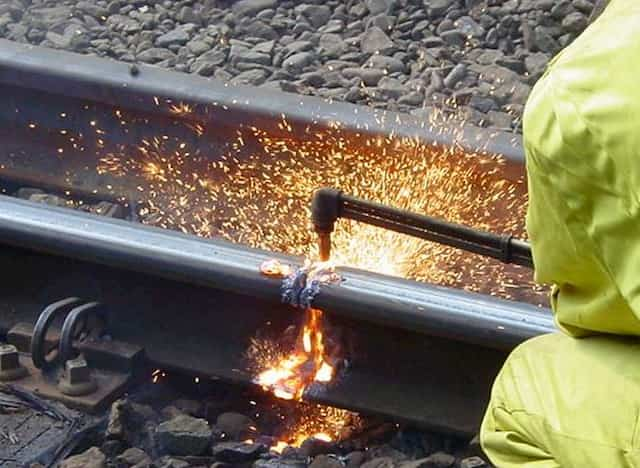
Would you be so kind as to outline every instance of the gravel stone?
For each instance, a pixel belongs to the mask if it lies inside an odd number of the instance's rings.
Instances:
[[[195,418],[185,415],[180,415],[170,420],[162,423],[157,428],[157,434],[160,444],[170,453],[176,455],[200,455],[210,443],[212,435],[212,431],[206,420]]]
[[[60,463],[60,468],[106,468],[106,456],[96,447],[92,447],[81,454],[70,457]]]
[[[380,81],[377,88],[380,95],[386,98],[398,99],[409,92],[408,88],[399,80],[391,77],[385,76]]]
[[[111,218],[120,219],[126,219],[127,215],[123,206],[119,204],[106,201],[102,201],[92,206],[89,204],[89,212],[102,216]]]
[[[494,63],[499,59],[503,58],[504,54],[501,51],[492,49],[483,50],[482,53],[476,57],[475,62],[484,65],[490,65]]]
[[[440,36],[443,32],[448,31],[455,29],[455,25],[453,21],[450,19],[444,19],[444,20],[440,22],[436,29],[436,33]]]
[[[536,81],[543,73],[549,61],[549,57],[547,54],[540,52],[526,56],[525,61],[524,61],[526,69],[532,77]]]
[[[250,69],[243,72],[231,79],[231,84],[236,85],[252,85],[256,86],[260,85],[265,82],[268,75],[268,72],[262,69],[255,68],[257,69]]]
[[[534,39],[535,49],[543,52],[550,53],[554,54],[560,50],[560,47],[558,43],[548,31],[545,27],[539,26],[534,29]]]
[[[267,41],[257,44],[252,50],[255,52],[269,55],[271,56],[274,50],[275,46],[275,41],[271,40],[272,41]]]
[[[307,51],[313,48],[313,43],[306,41],[301,40],[299,41],[295,41],[289,44],[285,48],[285,52],[287,56],[295,54],[301,52]]]
[[[376,86],[379,82],[385,75],[384,70],[376,68],[346,68],[342,70],[343,76],[348,79],[356,77],[360,79],[364,85],[369,86]]]
[[[252,37],[259,38],[267,40],[274,40],[278,38],[277,32],[270,26],[262,21],[257,20],[250,23],[241,30],[248,37]]]
[[[385,13],[390,11],[396,4],[396,0],[365,0],[365,4],[369,12],[373,15],[377,15],[381,13]]]
[[[558,20],[561,20],[571,13],[573,12],[573,6],[570,0],[558,0],[551,9],[550,13],[552,17]]]
[[[511,124],[513,120],[512,116],[508,114],[503,112],[495,111],[492,110],[487,113],[488,117],[493,124],[498,128],[502,128],[506,129],[510,128]]]
[[[454,27],[467,36],[471,36],[477,38],[482,38],[486,33],[485,29],[469,16],[463,16],[459,18],[454,22]]]
[[[498,106],[494,100],[488,97],[476,96],[472,96],[469,100],[468,105],[481,112],[486,113],[492,110],[497,110]]]
[[[474,457],[469,457],[464,459],[460,461],[459,466],[460,464],[460,468],[481,468],[486,467],[488,466],[486,462],[481,458],[476,456],[472,456]]]
[[[37,8],[32,9],[27,16],[30,22],[33,27],[42,27],[48,29],[69,19],[72,15],[72,8],[65,5],[58,5],[60,6]]]
[[[347,468],[357,468],[361,466],[364,461],[366,457],[365,452],[359,451],[355,451],[348,454],[345,458]]]
[[[422,104],[424,100],[424,94],[420,92],[414,91],[401,97],[398,101],[399,104],[407,105],[412,106],[416,106]]]
[[[199,401],[191,399],[181,398],[173,401],[172,406],[173,406],[185,414],[195,417],[203,417],[204,411],[203,404]]]
[[[347,45],[340,35],[331,33],[326,33],[321,36],[319,41],[320,53],[326,57],[337,58],[344,54],[347,49]]]
[[[215,49],[207,52],[201,55],[196,61],[196,62],[208,63],[214,65],[221,65],[226,60],[227,56],[227,51],[220,49]]]
[[[306,85],[317,87],[322,87],[326,82],[325,78],[323,74],[319,72],[308,72],[310,73],[305,73],[300,76],[301,81]]]
[[[257,52],[250,50],[239,54],[234,57],[234,63],[236,66],[240,63],[247,63],[259,65],[271,65],[271,59],[270,55]]]
[[[45,38],[51,43],[53,47],[61,49],[70,49],[73,37],[72,35],[63,35],[50,31],[46,33]]]
[[[311,468],[344,468],[343,464],[340,460],[333,456],[329,455],[320,455],[315,457],[313,461],[309,466]]]
[[[423,0],[427,13],[431,18],[444,15],[449,8],[454,5],[457,4],[457,0]]]
[[[526,70],[525,65],[522,60],[512,57],[503,57],[495,61],[495,64],[509,69],[519,74],[523,74]]]
[[[315,28],[325,25],[331,16],[331,11],[329,7],[325,5],[303,4],[296,7],[295,11],[301,14],[306,17],[310,24]]]
[[[26,200],[29,200],[32,195],[38,194],[42,194],[46,193],[42,190],[37,188],[24,187],[19,189],[12,195],[15,197]]]
[[[466,74],[467,70],[466,66],[463,64],[456,65],[444,79],[444,84],[447,88],[452,89],[463,79]]]
[[[293,55],[287,58],[283,63],[283,67],[286,71],[291,72],[299,72],[307,66],[311,64],[315,59],[315,54],[308,52],[302,52]]]
[[[43,193],[39,194],[40,193],[35,193],[29,196],[29,200],[34,202],[41,203],[51,206],[65,207],[69,205],[68,200],[62,197],[52,194]]]
[[[397,73],[405,71],[405,66],[403,62],[395,58],[382,55],[374,55],[367,61],[366,66],[368,67],[375,68],[388,71],[386,73]]]
[[[361,37],[360,44],[361,50],[366,53],[379,53],[383,54],[394,49],[394,44],[385,32],[377,26],[373,26],[364,32]]]
[[[140,53],[137,57],[141,62],[150,63],[157,63],[165,60],[174,59],[176,55],[168,49],[160,48],[152,48],[144,51]]]
[[[187,49],[194,55],[198,56],[206,52],[212,48],[207,42],[200,40],[192,40],[186,44]]]
[[[272,459],[260,459],[254,462],[253,468],[308,468],[308,463],[304,460],[295,459],[279,458],[274,458]]]
[[[451,467],[455,464],[456,460],[454,456],[447,454],[443,452],[437,452],[427,457],[422,459],[414,460],[409,462],[405,462],[400,465],[400,468],[447,468]]]
[[[255,15],[264,10],[269,9],[273,9],[277,8],[278,4],[278,0],[241,0],[234,3],[232,7],[233,14],[239,17],[246,16],[251,16]]]
[[[256,427],[256,423],[250,418],[243,414],[230,412],[226,412],[219,415],[217,418],[215,426],[218,430],[223,432],[229,439],[234,440],[247,437],[251,432],[251,427]]]
[[[370,460],[362,464],[360,468],[394,468],[395,464],[392,458],[388,457],[378,457]]]
[[[167,48],[174,45],[185,45],[189,41],[190,37],[184,27],[178,27],[173,30],[162,35],[157,38],[156,43],[157,47]]]
[[[100,18],[105,17],[109,14],[108,9],[104,7],[93,2],[85,1],[79,1],[74,7],[79,11],[89,15],[93,17]]]
[[[242,463],[251,461],[257,459],[262,453],[266,452],[267,448],[261,444],[238,442],[224,442],[213,445],[213,455],[219,460],[228,463]]]
[[[363,93],[361,88],[359,87],[353,87],[348,91],[344,94],[343,99],[348,102],[355,103],[359,101],[363,98]]]
[[[149,465],[151,462],[151,458],[142,450],[138,448],[133,447],[126,450],[121,454],[116,457],[116,463],[123,467],[127,467],[136,466],[145,464]]]
[[[440,34],[441,39],[447,44],[451,46],[464,47],[466,40],[466,36],[462,31],[456,29],[445,31]]]
[[[180,10],[176,16],[176,20],[182,23],[193,23],[198,24],[201,22],[199,16],[194,12],[193,8],[187,6],[183,6]]]
[[[594,8],[594,5],[588,0],[573,0],[572,3],[573,7],[577,10],[585,14],[586,15],[590,15]]]
[[[571,33],[578,33],[582,31],[588,25],[588,21],[587,17],[583,14],[579,12],[573,12],[566,16],[562,21],[562,26],[565,31]]]
[[[154,467],[161,468],[187,468],[190,466],[189,462],[168,456],[164,456],[154,462]]]
[[[373,27],[377,27],[384,31],[393,32],[394,25],[396,21],[396,17],[391,16],[384,14],[379,14],[379,15],[372,17],[368,20],[366,25],[366,29]]]

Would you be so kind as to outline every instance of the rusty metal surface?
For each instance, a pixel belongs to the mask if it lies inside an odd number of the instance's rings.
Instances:
[[[27,371],[26,376],[9,382],[18,388],[52,400],[59,401],[72,408],[91,413],[98,413],[104,410],[130,386],[135,372],[142,370],[143,350],[138,346],[111,340],[90,340],[75,343],[75,347],[88,361],[92,380],[95,384],[95,390],[87,394],[77,395],[65,394],[58,385],[63,376],[63,362],[58,363],[57,367],[49,366],[44,370],[35,366],[32,355],[27,354],[32,348],[33,325],[21,322],[14,325],[7,333],[7,342],[16,346],[21,353],[19,362]],[[47,350],[57,346],[58,333],[51,333],[47,342]]]

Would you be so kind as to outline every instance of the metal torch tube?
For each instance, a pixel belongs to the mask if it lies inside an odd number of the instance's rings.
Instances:
[[[340,216],[420,238],[498,259],[507,263],[512,263],[531,268],[533,264],[530,247],[526,242],[514,239],[510,236],[500,235],[475,229],[465,226],[387,206],[374,202],[362,200],[352,196],[340,194],[341,209]]]

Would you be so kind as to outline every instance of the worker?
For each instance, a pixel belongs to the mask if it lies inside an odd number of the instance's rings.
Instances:
[[[495,381],[480,433],[481,445],[491,461],[501,467],[640,467],[640,0],[611,0],[600,16],[567,48],[554,58],[532,92],[524,112],[523,127],[529,194],[527,228],[532,247],[536,282],[552,285],[551,304],[559,332],[538,337],[522,344],[511,353]]]

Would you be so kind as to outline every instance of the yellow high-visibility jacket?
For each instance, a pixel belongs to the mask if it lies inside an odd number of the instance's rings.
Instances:
[[[523,129],[527,164],[529,199],[527,227],[532,246],[536,281],[553,285],[551,301],[557,324],[564,333],[537,338],[520,346],[510,356],[496,381],[481,432],[482,446],[498,467],[530,466],[535,467],[640,467],[640,265],[640,0],[612,0],[605,11],[586,31],[552,61],[532,92],[525,110]]]

